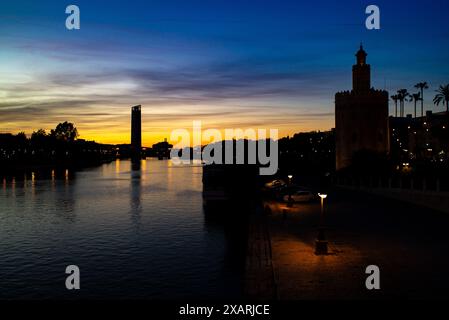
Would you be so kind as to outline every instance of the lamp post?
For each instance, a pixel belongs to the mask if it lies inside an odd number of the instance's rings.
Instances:
[[[325,226],[324,228],[325,220],[324,222],[325,217],[324,212],[325,214],[324,207],[324,201],[327,197],[327,194],[318,194],[321,200],[321,210],[320,221],[318,231],[318,236],[316,240],[315,253],[315,254],[320,255],[327,255],[328,253],[328,241],[326,240],[325,231]]]
[[[289,179],[288,181],[289,191],[287,207],[289,207],[289,208],[293,206],[293,201],[292,196],[291,192],[292,194],[291,188],[293,175],[288,175],[288,179]]]

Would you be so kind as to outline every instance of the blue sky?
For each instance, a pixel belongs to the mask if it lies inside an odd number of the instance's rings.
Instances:
[[[412,89],[415,82],[426,81],[431,84],[426,101],[427,109],[440,110],[430,104],[433,92],[439,85],[449,83],[449,2],[441,0],[425,1],[259,1],[88,1],[4,1],[0,5],[0,131],[30,133],[40,127],[48,129],[65,120],[75,122],[83,138],[106,142],[127,142],[129,138],[129,106],[143,104],[143,140],[148,144],[169,136],[170,130],[192,126],[192,120],[203,120],[203,127],[224,128],[279,128],[281,136],[301,131],[331,129],[334,125],[334,93],[351,88],[351,67],[354,62],[354,55],[361,41],[369,55],[367,60],[372,66],[373,86],[393,92],[400,88]],[[365,7],[370,4],[379,5],[381,12],[381,31],[368,31],[365,27]],[[81,12],[81,30],[69,31],[65,28],[65,7],[70,4],[78,5]]]

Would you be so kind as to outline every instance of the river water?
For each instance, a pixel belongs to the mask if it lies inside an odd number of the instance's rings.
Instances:
[[[68,170],[52,171],[46,174],[34,173],[12,177],[0,177],[0,299],[41,299],[46,298],[69,299],[107,299],[111,298],[138,299],[217,299],[225,297],[239,297],[241,290],[241,259],[231,251],[232,231],[222,223],[206,217],[202,203],[202,169],[201,165],[175,166],[169,161],[150,160],[141,160],[140,168],[133,167],[130,161],[117,161],[97,167],[75,172]],[[65,286],[65,267],[73,264],[80,268],[81,290],[67,290]]]

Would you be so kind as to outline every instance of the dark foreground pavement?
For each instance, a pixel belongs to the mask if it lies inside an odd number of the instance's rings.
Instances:
[[[282,213],[285,204],[272,202],[267,203],[273,211],[266,219],[271,240],[272,262],[278,297],[282,300],[311,299],[334,299],[445,298],[449,298],[449,242],[447,237],[449,224],[449,215],[400,202],[360,193],[338,190],[330,192],[326,207],[326,221],[330,255],[324,256],[315,256],[314,248],[320,211],[320,203],[297,204],[292,208],[285,219]],[[367,290],[365,284],[366,277],[365,270],[368,265],[377,265],[380,269],[380,290]]]

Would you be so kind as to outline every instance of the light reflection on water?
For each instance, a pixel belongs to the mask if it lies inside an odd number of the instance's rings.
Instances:
[[[193,298],[218,298],[228,296],[240,296],[240,273],[229,260],[225,228],[218,223],[206,222],[202,206],[202,167],[198,165],[190,166],[172,166],[169,161],[143,160],[138,168],[132,166],[130,161],[118,161],[78,172],[50,170],[47,176],[34,172],[27,179],[9,178],[2,179],[2,188],[0,192],[0,298],[152,298],[160,299]],[[76,292],[65,290],[65,267],[70,264],[79,265],[81,272],[81,290]]]

